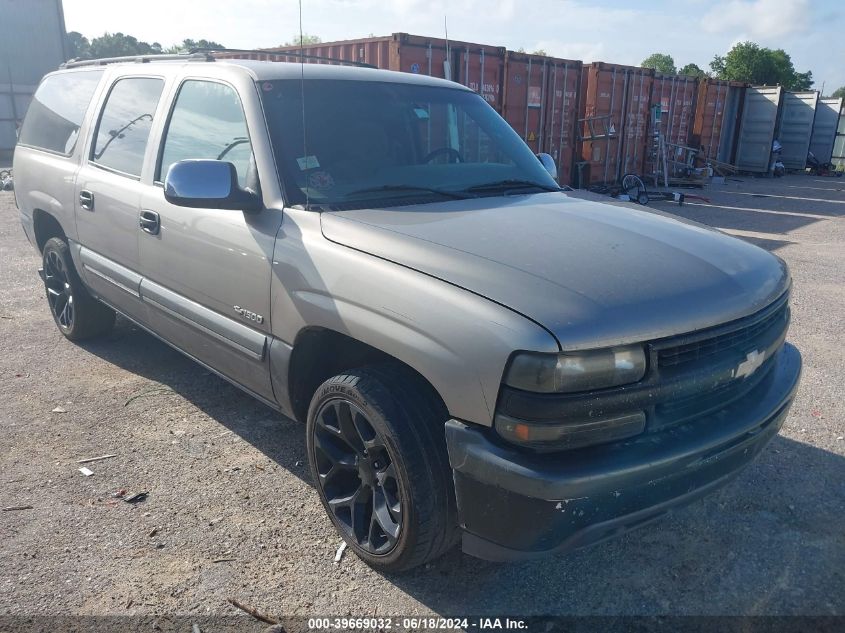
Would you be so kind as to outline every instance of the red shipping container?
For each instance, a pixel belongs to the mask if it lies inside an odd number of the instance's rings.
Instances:
[[[697,100],[698,81],[696,77],[680,75],[666,75],[657,73],[652,84],[650,107],[647,115],[649,123],[649,135],[652,139],[659,132],[666,143],[685,147],[690,145]],[[644,168],[644,174],[653,174],[657,171],[656,147],[651,143]],[[660,123],[652,126],[651,107],[660,106],[661,114]],[[679,156],[685,155],[680,151]]]
[[[742,103],[744,98],[746,83],[706,78],[700,81],[698,93],[698,97],[690,144],[695,147],[701,147],[704,160],[713,159],[727,163],[732,162],[738,126],[742,113]]]
[[[650,142],[648,131],[650,97],[655,72],[649,69],[596,62],[584,67],[582,79],[581,119],[586,119],[579,125],[582,141],[581,160],[578,167],[584,178],[578,181],[582,187],[600,183],[611,184],[617,182],[626,173],[642,174]]]
[[[305,54],[352,62],[366,63],[382,69],[407,72],[449,79],[466,86],[482,95],[497,111],[502,112],[502,81],[504,69],[505,49],[500,47],[412,35],[404,33],[395,33],[390,36],[338,42],[307,45],[302,48]],[[278,61],[300,61],[295,55],[279,57],[278,52],[300,52],[299,46],[268,49]],[[315,63],[333,63],[329,61],[305,60]]]
[[[576,141],[576,126],[578,107],[578,94],[582,64],[578,61],[507,51],[505,64],[503,116],[535,153],[544,152],[550,154],[557,163],[560,184],[569,184],[572,180],[572,172]]]

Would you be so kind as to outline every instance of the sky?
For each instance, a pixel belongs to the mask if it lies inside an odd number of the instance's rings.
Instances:
[[[531,51],[543,48],[548,54],[563,58],[637,65],[653,51],[671,54],[679,68],[691,61],[707,71],[714,54],[724,54],[737,42],[749,40],[770,48],[784,48],[799,72],[812,69],[816,90],[825,82],[825,94],[845,84],[845,66],[842,39],[845,34],[845,1],[837,0],[575,0],[302,0],[302,31],[332,41],[403,32],[443,38],[445,15],[450,39],[468,41]],[[79,31],[90,39],[105,32],[123,32],[142,40],[169,45],[187,38],[213,40],[232,48],[259,48],[275,46],[292,39],[299,31],[298,0],[145,0],[140,4],[124,0],[63,0],[67,31]]]

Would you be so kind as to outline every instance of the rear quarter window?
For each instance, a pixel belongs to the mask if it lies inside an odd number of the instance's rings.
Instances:
[[[52,75],[44,79],[36,91],[30,104],[21,129],[19,139],[20,144],[70,156],[76,147],[80,129],[86,112],[102,76],[103,70],[91,70]]]

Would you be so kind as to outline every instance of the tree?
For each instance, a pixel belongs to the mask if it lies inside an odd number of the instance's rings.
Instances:
[[[303,45],[304,46],[321,43],[322,39],[318,36],[305,33],[300,37],[300,35],[295,35],[290,42],[289,40],[280,46],[286,47],[297,46]]]
[[[833,92],[830,96],[830,97],[835,98],[845,98],[845,86],[842,86]]]
[[[641,67],[646,68],[651,68],[661,73],[673,75],[677,73],[677,72],[674,60],[671,55],[660,53],[654,53],[646,58],[641,64]]]
[[[703,70],[694,63],[688,63],[678,71],[678,75],[684,75],[698,77],[702,77],[706,76],[705,70]]]
[[[226,48],[225,46],[214,41],[203,39],[198,40],[188,39],[184,39],[181,44],[175,44],[164,51],[168,53],[179,53],[188,52],[194,49],[202,49],[221,50]]]
[[[70,59],[80,58],[84,58],[88,56],[90,47],[90,41],[79,32],[73,31],[67,33],[66,37],[67,49]]]
[[[96,58],[140,55],[157,54],[162,52],[162,48],[160,44],[156,42],[150,44],[146,42],[137,40],[136,38],[119,32],[112,34],[107,32],[103,35],[92,39],[88,51],[88,57]]]
[[[809,90],[813,83],[811,71],[800,73],[796,71],[788,54],[782,49],[772,50],[758,45],[752,42],[743,42],[735,45],[725,56],[716,55],[710,65],[717,78],[761,85],[780,85],[789,90]]]

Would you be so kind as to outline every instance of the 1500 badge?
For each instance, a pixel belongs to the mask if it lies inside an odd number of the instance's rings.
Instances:
[[[233,307],[235,311],[243,318],[254,322],[261,325],[264,321],[264,317],[261,315],[245,309],[237,305]]]

